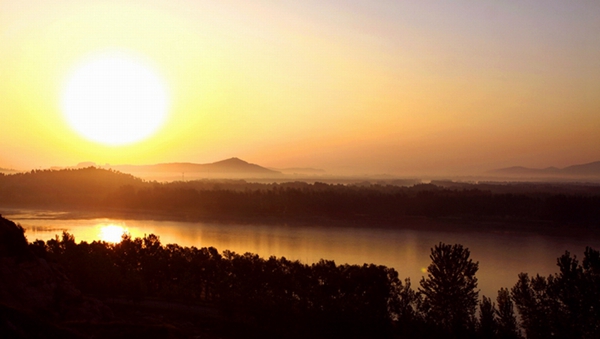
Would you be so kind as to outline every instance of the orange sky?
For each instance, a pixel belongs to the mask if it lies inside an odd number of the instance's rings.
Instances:
[[[263,1],[89,1],[0,1],[0,167],[23,169],[73,165],[82,161],[117,164],[143,164],[165,162],[212,162],[235,156],[268,167],[316,167],[335,172],[419,174],[423,173],[471,173],[513,165],[536,167],[563,166],[600,160],[600,3],[596,1],[425,1],[308,1],[285,2]],[[170,93],[170,106],[165,123],[149,138],[129,145],[109,146],[87,140],[69,126],[59,104],[68,74],[82,59],[115,50],[142,56],[155,68]]]

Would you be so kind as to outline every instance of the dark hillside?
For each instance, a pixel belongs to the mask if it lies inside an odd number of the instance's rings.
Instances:
[[[23,204],[38,207],[46,207],[70,205],[74,207],[91,206],[97,203],[109,193],[114,191],[123,186],[140,187],[145,184],[142,180],[131,175],[109,170],[88,167],[81,169],[47,170],[33,170],[29,172],[6,175],[0,175],[0,203],[7,205],[16,205]]]
[[[201,173],[207,175],[219,175],[224,176],[228,175],[235,176],[246,175],[251,177],[258,176],[277,177],[281,172],[269,169],[255,164],[249,163],[238,158],[232,158],[208,164],[186,163],[163,163],[151,165],[119,165],[110,167],[123,172],[136,174],[143,173]]]

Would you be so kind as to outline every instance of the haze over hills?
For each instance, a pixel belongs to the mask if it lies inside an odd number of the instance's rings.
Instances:
[[[282,172],[283,174],[304,175],[319,175],[324,174],[327,172],[323,169],[305,167],[307,168],[295,167],[293,168],[283,168],[279,169],[271,168],[273,170]]]
[[[561,169],[555,167],[551,167],[540,169],[517,166],[493,170],[489,172],[497,175],[520,176],[533,176],[556,177],[600,177],[600,161],[569,166]]]
[[[256,164],[249,163],[236,157],[208,164],[186,163],[188,162],[177,163],[162,163],[150,165],[123,165],[105,166],[121,172],[144,176],[155,174],[170,174],[180,176],[196,177],[200,176],[205,177],[276,177],[281,175],[281,172],[265,168]]]
[[[50,170],[73,169],[93,167],[116,170],[123,173],[127,173],[146,180],[169,181],[208,179],[252,179],[281,181],[282,180],[308,180],[306,181],[337,179],[350,180],[386,180],[402,178],[407,178],[407,176],[388,174],[357,174],[353,175],[334,173],[318,168],[304,167],[282,168],[265,167],[245,161],[236,157],[206,164],[187,162],[162,163],[142,165],[132,165],[128,164],[118,165],[101,165],[94,162],[80,162],[76,166],[64,167],[51,167]],[[445,180],[468,181],[476,180],[493,181],[541,181],[557,182],[564,181],[575,181],[596,182],[600,181],[600,161],[574,165],[562,168],[553,167],[541,168],[532,168],[521,166],[515,166],[491,170],[478,174],[463,175],[456,173],[454,175],[414,174],[410,178],[421,178],[418,180]],[[0,172],[7,174],[28,171],[0,168]]]

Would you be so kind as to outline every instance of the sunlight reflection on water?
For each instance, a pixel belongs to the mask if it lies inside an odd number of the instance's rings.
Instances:
[[[61,234],[63,230],[72,234],[78,242],[100,240],[112,242],[119,241],[124,231],[134,238],[152,234],[158,235],[162,244],[176,243],[182,246],[215,247],[221,252],[226,249],[242,254],[246,252],[255,253],[265,258],[272,255],[311,264],[321,259],[334,260],[338,264],[356,264],[371,263],[396,268],[401,279],[411,277],[413,289],[418,288],[421,277],[427,274],[426,268],[430,263],[430,248],[440,242],[451,244],[459,243],[470,249],[473,260],[479,262],[478,278],[481,294],[495,298],[499,287],[511,287],[516,283],[519,272],[546,275],[557,272],[556,260],[566,249],[580,257],[586,246],[600,247],[599,239],[578,239],[536,235],[472,232],[421,231],[405,229],[390,229],[310,226],[220,224],[164,221],[97,219],[59,220],[24,218],[12,218],[24,227],[29,241],[37,239],[47,240]]]

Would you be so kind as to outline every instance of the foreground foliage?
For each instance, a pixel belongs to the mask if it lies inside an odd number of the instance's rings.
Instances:
[[[530,278],[523,273],[511,291],[501,288],[495,302],[485,296],[479,301],[476,276],[479,264],[471,259],[469,250],[459,245],[437,244],[432,250],[428,276],[422,279],[416,292],[412,287],[410,280],[401,281],[395,269],[376,265],[341,265],[325,260],[309,265],[283,258],[272,257],[265,259],[251,253],[239,254],[227,250],[221,253],[214,248],[181,247],[175,244],[163,245],[155,234],[134,239],[126,235],[117,245],[104,242],[77,243],[71,235],[63,233],[62,237],[45,242],[37,241],[29,245],[37,255],[62,264],[73,282],[84,292],[103,298],[128,298],[137,301],[147,298],[157,298],[191,304],[211,305],[219,309],[222,315],[232,321],[250,325],[275,336],[370,338],[422,338],[426,337],[469,338],[521,338],[520,326],[530,338],[597,338],[600,334],[600,252],[586,248],[583,265],[568,253],[557,260],[561,272],[555,276]],[[522,320],[519,325],[514,310],[516,305]]]
[[[561,271],[557,274],[546,277],[536,276],[531,278],[525,273],[519,274],[519,280],[512,290],[512,294],[522,318],[524,327],[528,338],[598,338],[600,334],[600,252],[587,247],[584,253],[583,263],[579,263],[576,257],[567,252],[556,261]]]
[[[427,278],[422,278],[419,291],[423,298],[420,308],[433,324],[456,337],[463,337],[470,329],[474,328],[476,307],[478,302],[477,279],[475,275],[478,269],[478,263],[471,260],[469,250],[458,244],[452,246],[441,243],[432,249],[430,257],[432,261],[427,270],[428,274]],[[487,302],[484,296],[483,303]]]

